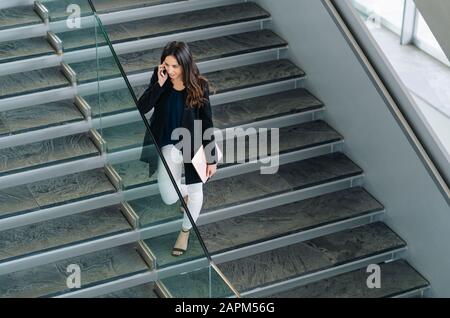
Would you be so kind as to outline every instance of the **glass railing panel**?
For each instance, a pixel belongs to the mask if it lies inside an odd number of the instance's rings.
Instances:
[[[96,14],[94,24],[88,26],[88,38],[84,43],[92,43],[91,35],[94,34],[95,47],[85,51],[86,55],[75,58],[69,64],[76,74],[78,92],[84,103],[90,106],[92,117],[92,124],[102,143],[107,159],[107,165],[115,177],[124,199],[124,204],[134,219],[134,224],[141,232],[143,248],[153,260],[154,269],[164,274],[166,278],[185,272],[192,272],[207,268],[208,275],[201,277],[211,286],[216,285],[219,290],[209,293],[220,297],[234,292],[230,289],[221,293],[219,286],[228,286],[224,279],[210,268],[211,257],[191,216],[189,205],[184,203],[183,197],[187,195],[187,188],[182,179],[182,169],[175,169],[170,160],[180,159],[181,152],[170,152],[168,148],[160,149],[155,145],[150,128],[153,111],[141,115],[137,107],[137,101],[148,87],[152,73],[143,71],[137,75],[127,74],[118,57],[99,18]],[[69,40],[71,35],[69,30],[66,36]],[[77,38],[81,33],[73,32]],[[153,65],[149,65],[149,69],[153,69]]]

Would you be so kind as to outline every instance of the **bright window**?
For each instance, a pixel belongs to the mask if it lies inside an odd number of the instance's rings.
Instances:
[[[396,33],[400,35],[402,27],[403,14],[404,8],[404,0],[353,0],[355,7],[365,15],[373,19],[380,19],[381,24]]]
[[[420,13],[417,14],[416,27],[415,44],[421,49],[425,51],[429,54],[437,58],[448,65],[448,61],[443,51],[440,46],[426,22]]]

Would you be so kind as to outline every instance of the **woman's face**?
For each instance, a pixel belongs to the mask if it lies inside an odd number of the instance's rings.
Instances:
[[[183,71],[181,65],[179,65],[175,57],[171,55],[165,58],[164,63],[166,69],[168,74],[172,81],[173,80],[182,80]]]

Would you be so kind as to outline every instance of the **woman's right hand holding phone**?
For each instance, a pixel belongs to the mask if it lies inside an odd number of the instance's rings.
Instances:
[[[165,65],[163,64],[158,66],[158,81],[161,87],[163,86],[166,81],[168,77],[167,70],[166,72]]]

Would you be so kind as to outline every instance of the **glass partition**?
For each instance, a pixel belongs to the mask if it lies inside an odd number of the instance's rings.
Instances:
[[[89,114],[92,127],[91,131],[106,159],[105,167],[123,198],[122,207],[133,226],[140,231],[142,239],[139,243],[142,251],[154,270],[168,281],[179,282],[186,277],[202,288],[198,293],[206,297],[220,297],[237,296],[236,292],[216,269],[196,226],[192,222],[189,210],[182,197],[182,182],[176,182],[150,132],[148,120],[152,114],[141,114],[137,108],[137,101],[148,86],[152,74],[151,70],[159,63],[158,56],[136,74],[132,66],[121,64],[121,57],[117,55],[105,29],[95,10],[95,3],[105,3],[101,1],[74,0],[52,1],[44,1],[49,11],[50,28],[60,41],[63,63],[76,91],[75,103]],[[172,250],[179,237],[182,223],[191,227],[187,250],[182,256],[172,256]],[[189,297],[193,291],[189,288],[166,292],[177,297]]]

